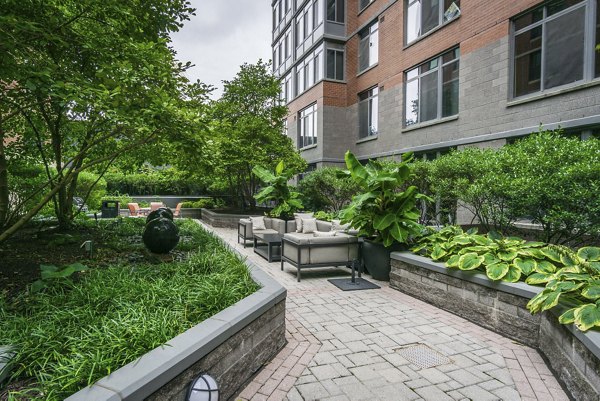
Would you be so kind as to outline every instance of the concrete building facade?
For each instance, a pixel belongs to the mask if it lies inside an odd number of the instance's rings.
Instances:
[[[287,132],[311,167],[342,164],[345,151],[350,149],[361,160],[384,157],[397,157],[411,150],[431,158],[451,148],[467,146],[500,146],[512,139],[537,131],[540,124],[549,129],[560,127],[583,137],[600,134],[600,0],[526,0],[504,1],[482,0],[273,0],[273,67],[275,74],[281,78],[283,98],[288,105]]]

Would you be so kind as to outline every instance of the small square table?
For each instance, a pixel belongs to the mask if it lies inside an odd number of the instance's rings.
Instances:
[[[281,234],[263,233],[254,233],[253,244],[254,252],[258,254],[264,258],[269,262],[277,261],[281,260],[281,248],[282,236]]]

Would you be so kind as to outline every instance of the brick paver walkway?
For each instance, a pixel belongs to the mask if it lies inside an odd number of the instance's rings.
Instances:
[[[270,263],[253,253],[251,246],[245,249],[237,243],[236,230],[207,227],[225,240],[287,288],[286,316],[288,344],[253,380],[239,395],[237,400],[268,401],[284,400],[291,401],[314,400],[330,401],[369,400],[422,400],[433,401],[456,400],[565,400],[569,399],[537,351],[474,324],[466,320],[390,288],[387,283],[371,280],[383,288],[376,290],[342,292],[328,282],[328,278],[349,276],[344,269],[312,269],[303,274],[302,282],[296,283],[296,270],[287,264],[281,272],[279,263]],[[413,362],[400,354],[417,343],[426,345],[428,352]],[[432,367],[422,367],[425,355],[447,357],[446,363]]]

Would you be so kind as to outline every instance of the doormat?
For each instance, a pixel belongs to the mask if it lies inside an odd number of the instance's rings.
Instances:
[[[361,278],[356,278],[354,283],[348,278],[344,278],[342,279],[329,279],[328,281],[343,291],[363,290],[372,289],[379,289],[379,286]]]

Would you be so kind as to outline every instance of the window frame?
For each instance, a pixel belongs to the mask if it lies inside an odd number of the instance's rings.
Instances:
[[[325,21],[334,23],[345,24],[345,15],[346,13],[345,0],[324,0],[326,1],[325,6],[325,15],[324,17]],[[334,10],[334,19],[329,19],[329,1],[333,1],[334,2],[333,6]],[[341,8],[341,13],[340,11]]]
[[[318,110],[316,101],[308,106],[298,111],[298,133],[297,137],[298,149],[303,149],[309,147],[316,146],[318,143],[318,123],[317,119],[318,115],[317,112]],[[312,123],[312,136],[304,135],[303,130],[306,126],[306,120],[310,120]],[[307,141],[307,138],[310,138],[310,141]]]
[[[432,1],[430,0],[404,0],[404,43],[406,46],[416,42],[422,38],[448,24],[458,19],[462,13],[461,4],[457,5],[458,12],[453,16],[445,21],[444,13],[448,10],[444,10],[444,0],[439,0],[438,19],[438,23],[426,32],[421,32],[413,39],[409,41],[408,39],[409,17],[409,7],[418,2],[427,1]],[[422,30],[422,21],[418,21],[420,30]],[[455,0],[452,2],[456,5],[457,1],[459,4],[461,0]]]
[[[596,38],[596,30],[599,23],[597,15],[597,9],[600,5],[598,0],[585,0],[573,5],[551,15],[548,15],[548,4],[538,5],[511,18],[510,29],[510,51],[509,100],[524,99],[546,93],[579,86],[588,82],[600,79],[600,73],[596,76],[595,66],[596,58],[600,58],[600,53],[595,51],[596,42],[600,44],[600,38]],[[547,38],[546,29],[547,24],[575,11],[584,8],[583,35],[584,33],[582,78],[572,82],[547,88],[545,87]],[[519,35],[539,27],[542,29],[541,40],[540,83],[539,90],[533,91],[519,95],[516,94],[517,87],[516,83],[517,75],[516,37]],[[543,9],[543,14],[541,19],[517,30],[514,22],[525,15]]]
[[[358,0],[358,7],[359,13],[363,11],[365,9],[376,0]],[[363,5],[363,2],[367,1],[366,5]]]
[[[456,79],[460,83],[460,47],[456,46],[441,53],[405,71],[404,72],[404,84],[403,97],[404,101],[402,126],[404,129],[416,127],[422,124],[433,123],[458,116],[460,112],[459,104],[460,98],[459,93],[456,98],[457,104],[457,110],[456,114],[445,116],[443,114],[443,104],[444,106],[443,90],[444,83],[443,76],[444,68],[454,63],[458,63],[458,69],[459,73]],[[434,73],[437,74],[437,83],[436,88],[437,92],[436,103],[436,117],[423,121],[421,118],[421,112],[422,110],[420,97],[421,93],[421,79]],[[408,85],[416,80],[418,84],[417,92],[419,104],[417,121],[411,124],[407,124],[407,101],[408,103],[407,93]],[[421,67],[437,59],[437,66],[425,72],[420,71]],[[442,57],[453,52],[457,52],[457,56],[449,61],[444,62]],[[417,69],[417,75],[408,79],[408,75]],[[457,91],[460,92],[460,86]]]
[[[331,48],[327,48],[325,52],[325,58],[326,56],[325,65],[325,70],[324,74],[325,78],[329,80],[340,81],[344,81],[346,69],[345,68],[346,59],[345,58],[345,50],[343,49]],[[328,61],[330,56],[329,52],[334,52],[333,58],[334,62],[333,67],[334,77],[328,76]],[[337,53],[342,53],[342,78],[337,77]]]
[[[380,91],[378,85],[376,85],[364,91],[363,91],[358,94],[358,141],[378,136],[379,132],[379,93]],[[365,135],[361,130],[361,105],[366,103],[367,107],[367,114],[368,118],[367,125],[368,131]],[[373,116],[376,121],[376,131],[371,131]],[[377,103],[376,113],[374,115],[372,104],[373,98]],[[362,95],[365,98],[361,99]]]
[[[359,43],[358,46],[358,60],[357,75],[362,73],[377,65],[379,57],[379,22],[377,18],[373,22],[361,30],[358,34]],[[369,44],[368,48],[369,50],[367,54],[368,59],[367,62],[368,65],[365,68],[361,69],[361,61],[364,56],[361,52],[361,45],[363,41],[368,41]],[[376,61],[372,62],[371,57],[371,48],[374,42],[376,42],[376,46],[377,48],[375,60]],[[371,40],[373,36],[377,36],[375,40]]]

